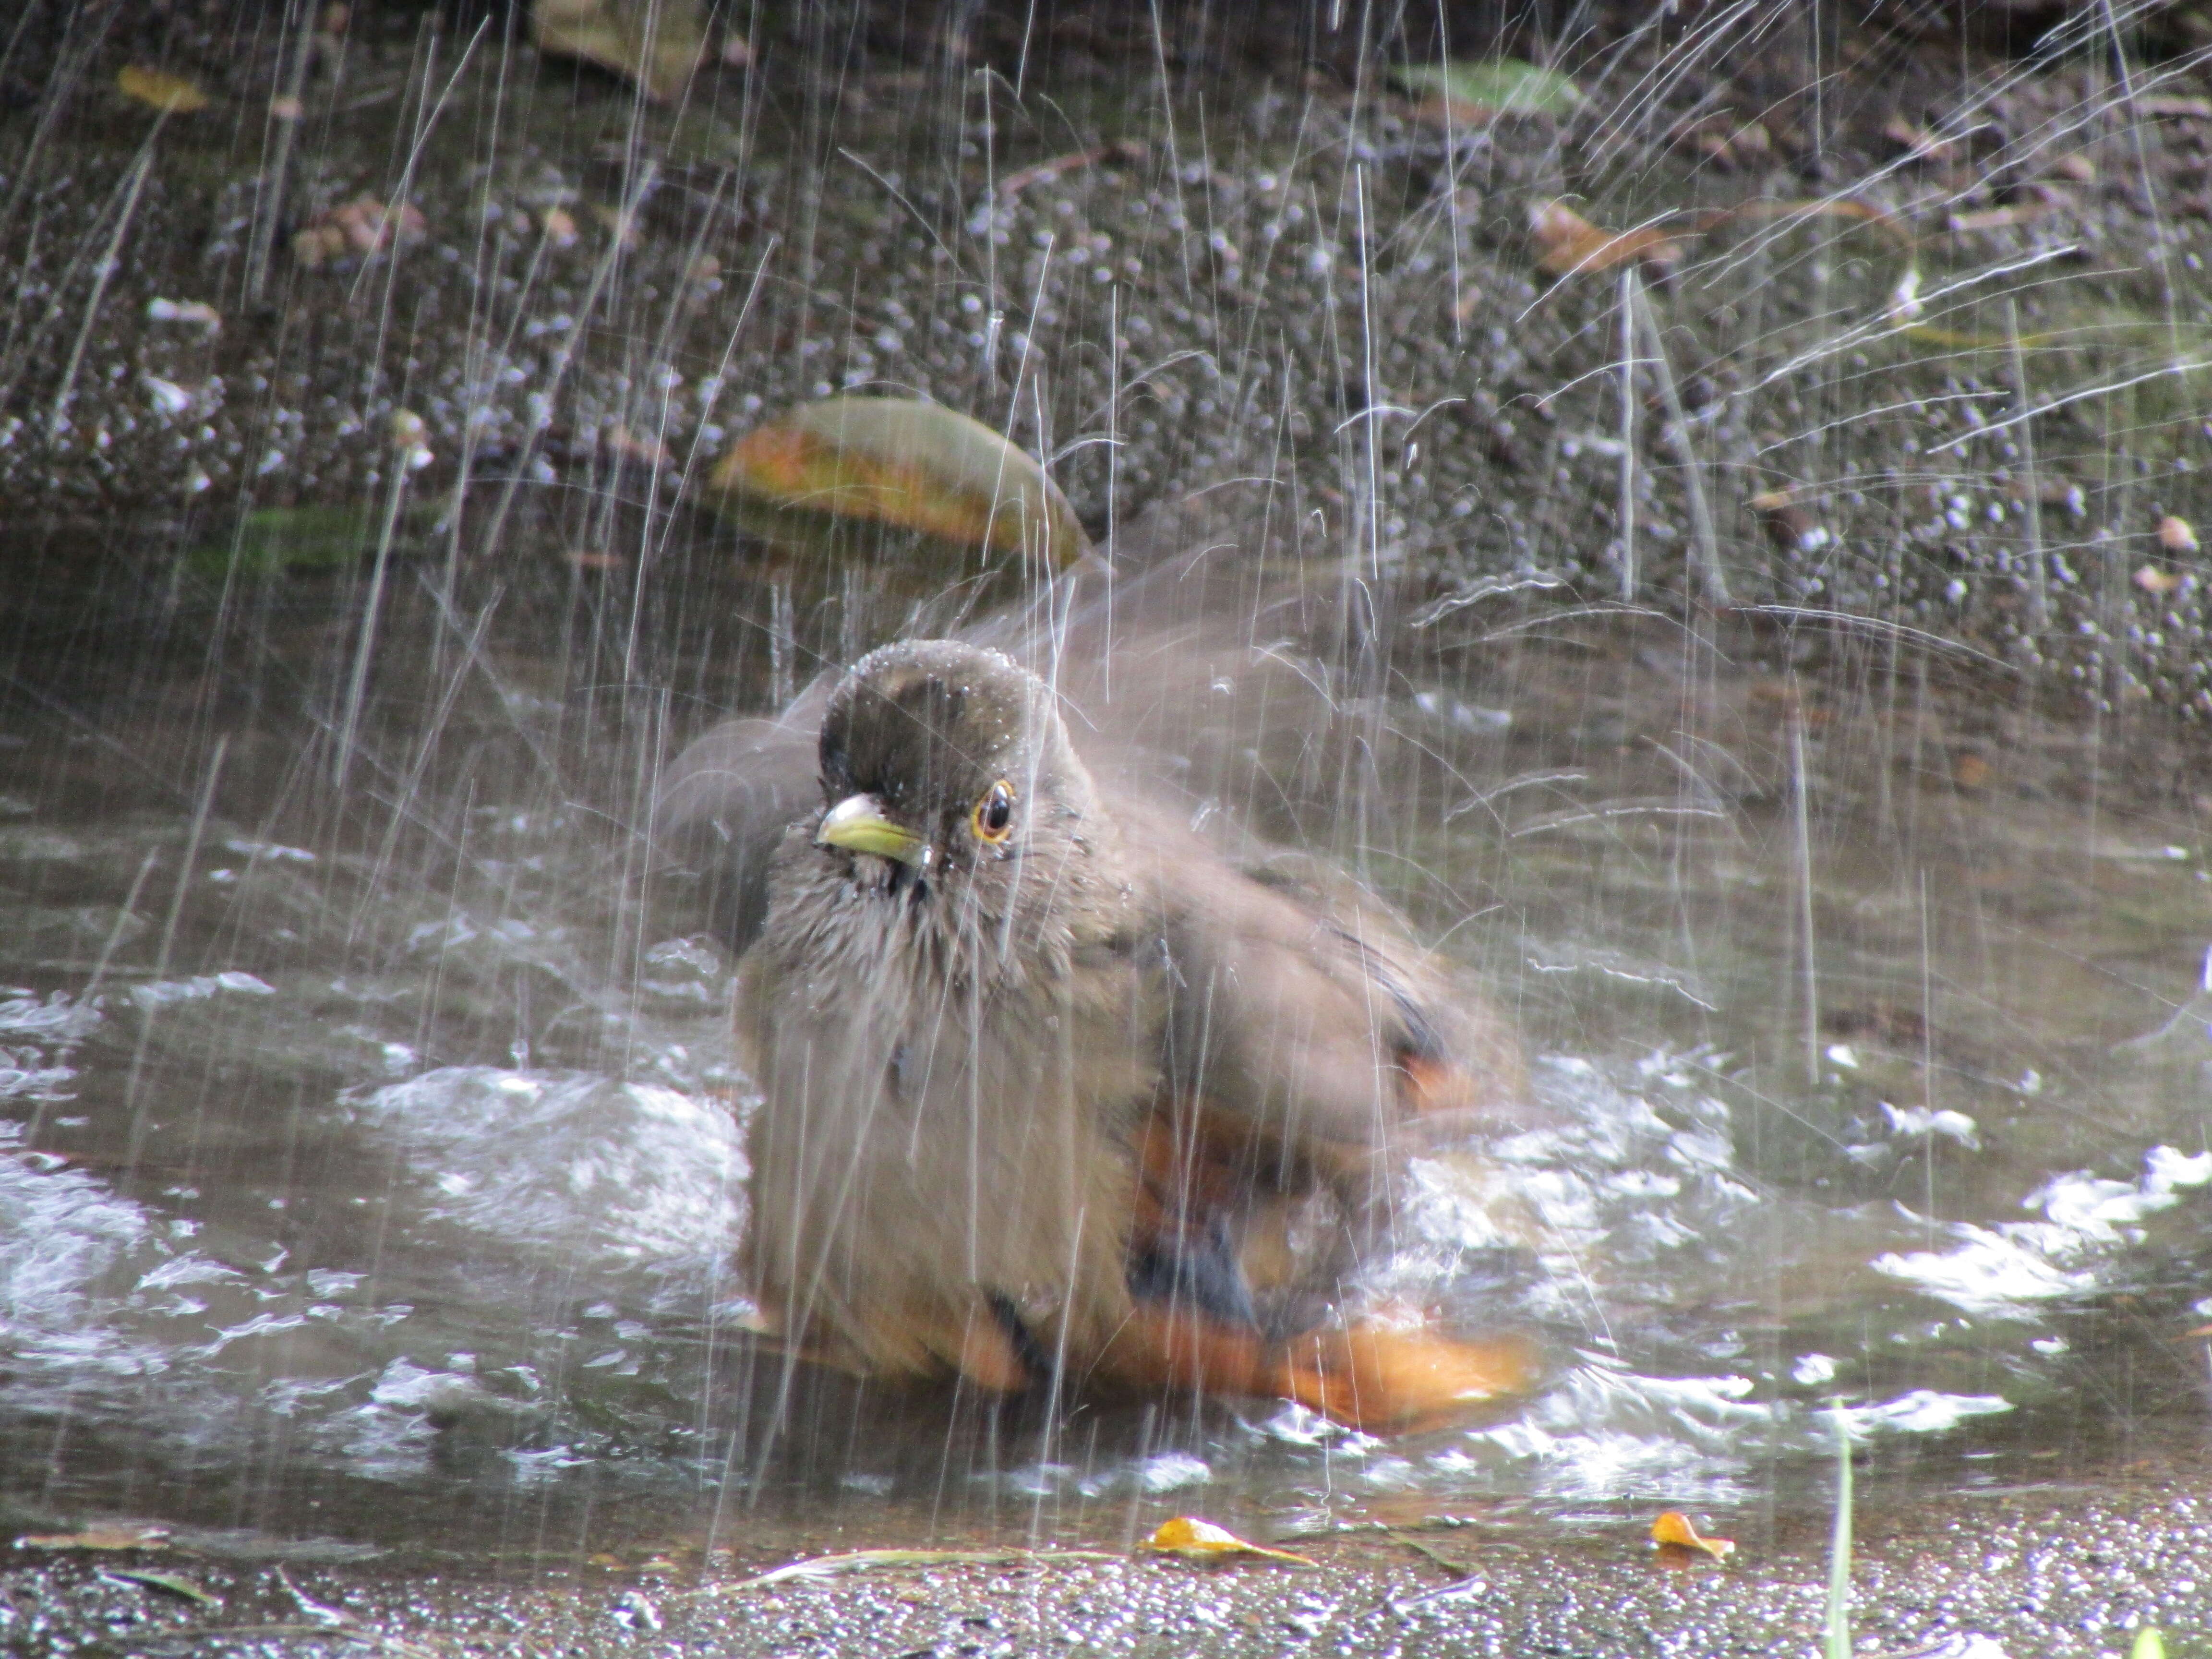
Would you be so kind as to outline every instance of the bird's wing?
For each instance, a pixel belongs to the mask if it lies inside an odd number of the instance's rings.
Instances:
[[[1253,1143],[1291,1158],[1355,1156],[1393,1144],[1413,1119],[1511,1111],[1521,1101],[1522,1079],[1513,1042],[1458,976],[1416,945],[1394,908],[1321,862],[1285,854],[1249,864],[1232,861],[1156,805],[1133,807],[1122,815],[1121,832],[1159,924],[1169,966],[1170,1009],[1162,1067],[1175,1101],[1206,1115],[1232,1119]]]
[[[730,720],[713,728],[684,748],[663,776],[656,805],[655,839],[668,866],[697,875],[699,908],[708,927],[734,951],[741,952],[758,933],[766,912],[768,866],[784,830],[805,814],[817,801],[817,738],[833,678],[822,675],[777,717]]]

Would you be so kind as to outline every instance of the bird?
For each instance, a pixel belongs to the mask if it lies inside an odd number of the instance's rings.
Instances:
[[[679,756],[661,798],[665,830],[696,865],[719,865],[718,917],[739,957],[736,999],[739,1057],[761,1097],[748,1127],[750,1214],[741,1260],[766,1334],[797,1356],[873,1377],[951,1376],[994,1395],[1086,1386],[1287,1399],[1357,1428],[1419,1427],[1517,1394],[1539,1363],[1519,1337],[1456,1338],[1405,1306],[1346,1307],[1345,1286],[1389,1232],[1397,1170],[1425,1129],[1513,1117],[1527,1092],[1511,1034],[1453,969],[1423,949],[1394,908],[1328,861],[1248,836],[1225,842],[1158,772],[1163,742],[1197,742],[1177,681],[1218,674],[1191,646],[1214,613],[1265,617],[1233,561],[1228,605],[1200,604],[1206,548],[1187,514],[1155,532],[1198,547],[1082,573],[1024,612],[947,637],[896,641],[817,681],[776,718],[728,723]]]

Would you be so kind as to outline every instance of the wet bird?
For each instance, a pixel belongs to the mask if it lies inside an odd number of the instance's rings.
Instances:
[[[1455,976],[1419,949],[1394,909],[1325,864],[1265,849],[1232,857],[1168,790],[1146,787],[1107,729],[1011,655],[969,640],[890,644],[817,685],[778,720],[737,723],[702,739],[675,767],[665,809],[737,869],[723,906],[742,957],[737,1003],[741,1051],[763,1097],[750,1129],[751,1213],[744,1260],[765,1325],[799,1354],[867,1375],[956,1375],[990,1392],[1100,1382],[1293,1399],[1350,1424],[1396,1427],[1433,1420],[1523,1385],[1531,1357],[1516,1340],[1455,1341],[1404,1308],[1346,1306],[1343,1287],[1389,1228],[1392,1180],[1410,1129],[1511,1109],[1521,1085],[1510,1041]],[[1052,663],[1089,684],[1079,628],[1060,627]]]

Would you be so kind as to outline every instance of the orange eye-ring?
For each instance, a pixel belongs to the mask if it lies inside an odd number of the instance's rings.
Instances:
[[[971,826],[979,840],[992,845],[1003,844],[1011,835],[1015,795],[1010,785],[1001,779],[976,804],[971,814]]]

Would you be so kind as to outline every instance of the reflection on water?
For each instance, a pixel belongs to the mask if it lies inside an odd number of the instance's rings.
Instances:
[[[2212,1058],[2203,842],[2160,733],[2044,721],[1991,667],[1895,639],[1734,623],[1711,634],[1512,597],[1396,634],[1391,674],[1327,693],[1362,761],[1254,690],[1340,672],[1310,636],[1223,642],[1249,682],[1176,739],[1277,793],[1200,795],[1251,829],[1317,842],[1395,894],[1443,947],[1481,971],[1525,1034],[1548,1122],[1500,1141],[1426,1146],[1407,1168],[1401,1246],[1364,1288],[1435,1305],[1461,1326],[1530,1325],[1548,1337],[1551,1380],[1507,1416],[1402,1441],[1349,1434],[1297,1408],[1083,1404],[1065,1418],[813,1377],[783,1399],[727,1266],[743,1224],[744,1081],[729,1060],[730,964],[681,883],[648,882],[641,836],[660,763],[724,709],[763,708],[790,667],[915,624],[902,597],[710,542],[671,552],[647,581],[545,565],[452,596],[410,579],[391,592],[347,792],[331,783],[359,591],[293,578],[240,598],[180,586],[158,604],[55,556],[8,639],[0,770],[0,1427],[9,1504],[28,1516],[125,1508],[394,1539],[407,1494],[446,1493],[458,1517],[629,1494],[710,1534],[742,1512],[800,1525],[864,1499],[885,1527],[983,1522],[1120,1536],[1157,1505],[1340,1514],[1414,1495],[1434,1506],[1626,1498],[1729,1503],[1773,1488],[1826,1444],[1815,1407],[1840,1395],[1864,1435],[1971,1451],[2025,1449],[2193,1400],[2191,1285],[2212,1167],[2203,1127]]]

